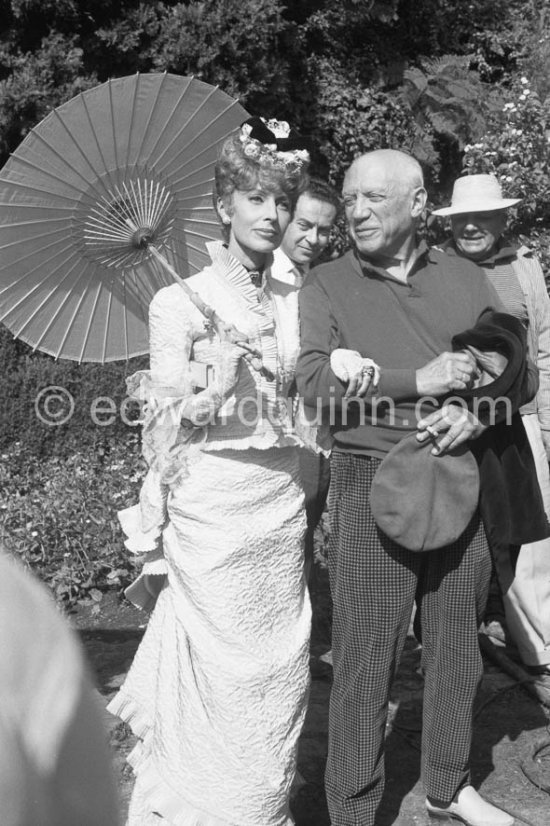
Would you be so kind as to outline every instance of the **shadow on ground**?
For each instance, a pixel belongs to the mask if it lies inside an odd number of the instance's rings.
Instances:
[[[531,759],[537,746],[548,739],[550,712],[513,679],[489,661],[485,661],[484,678],[476,704],[472,767],[473,782],[488,798],[515,814],[517,826],[547,826],[550,822],[550,796],[528,779],[522,767],[531,763],[546,781],[550,791],[550,747],[540,752],[535,761]],[[419,672],[420,649],[411,635],[407,641],[391,696],[386,745],[386,788],[376,826],[428,826],[420,775],[420,740],[423,681]],[[292,808],[297,826],[330,826],[324,791],[323,776],[327,750],[328,711],[332,671],[320,658],[330,647],[330,600],[325,570],[317,568],[312,587],[314,611],[311,657],[312,684],[308,711],[299,749],[299,771],[303,782],[293,796]],[[123,680],[143,633],[146,616],[114,595],[106,595],[99,615],[92,616],[82,609],[74,617],[105,702],[111,698]],[[136,741],[127,726],[105,713],[124,808],[129,800],[133,779],[124,759]]]

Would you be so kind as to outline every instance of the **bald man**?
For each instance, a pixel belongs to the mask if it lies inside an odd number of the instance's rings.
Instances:
[[[443,454],[476,439],[485,429],[474,416],[453,403],[439,406],[437,399],[470,387],[477,371],[474,359],[466,352],[451,352],[453,335],[473,327],[483,311],[501,306],[493,288],[472,264],[417,243],[416,232],[426,201],[421,168],[414,158],[392,149],[365,154],[353,162],[344,179],[343,200],[353,249],[339,259],[314,269],[299,295],[303,346],[297,369],[298,389],[308,406],[340,410],[347,404],[347,423],[338,419],[332,428],[334,441],[331,464],[329,571],[334,605],[333,624],[334,681],[331,698],[326,788],[332,826],[374,826],[384,784],[383,748],[390,686],[404,643],[417,589],[421,600],[425,681],[422,754],[427,813],[436,818],[453,818],[471,826],[511,826],[513,818],[485,801],[470,784],[469,771],[473,701],[483,672],[476,631],[488,589],[492,561],[478,512],[457,542],[421,555],[398,544],[377,528],[368,498],[373,477],[383,458],[403,437],[414,433],[420,442],[434,438],[433,454]],[[373,359],[380,371],[377,394],[390,400],[389,414],[374,403],[376,396],[366,358]],[[340,368],[330,357],[337,350]]]

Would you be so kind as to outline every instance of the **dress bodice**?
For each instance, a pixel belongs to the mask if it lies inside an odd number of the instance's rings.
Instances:
[[[246,360],[242,361],[235,390],[205,429],[202,448],[208,450],[231,448],[235,449],[280,447],[300,443],[293,431],[290,403],[287,398],[299,346],[297,287],[293,290],[279,288],[278,282],[267,275],[264,287],[260,292],[252,283],[246,269],[219,243],[208,245],[213,264],[186,280],[187,285],[215,310],[224,321],[234,324],[262,354],[262,362],[267,371],[257,372]],[[158,291],[151,304],[150,313],[151,384],[153,395],[179,397],[202,392],[215,377],[220,362],[221,342],[216,332],[208,328],[202,315],[179,285],[175,284]],[[206,377],[201,382],[197,375]],[[193,369],[202,365],[202,370]]]

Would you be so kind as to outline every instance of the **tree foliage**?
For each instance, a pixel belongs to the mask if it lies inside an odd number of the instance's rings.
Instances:
[[[550,82],[550,29],[548,0],[478,0],[453,5],[444,0],[283,0],[59,0],[0,0],[0,164],[34,125],[54,107],[106,78],[153,70],[192,74],[240,98],[251,113],[286,119],[314,140],[314,171],[339,185],[346,167],[359,153],[378,147],[397,147],[413,152],[424,165],[433,202],[442,202],[465,163],[468,170],[495,169],[508,191],[523,198],[514,227],[543,247],[549,222],[548,113]],[[0,354],[14,394],[30,410],[33,396],[43,382],[68,383],[79,397],[100,384],[106,395],[120,396],[127,365],[94,369],[54,362],[14,343],[6,332],[0,334]],[[75,431],[35,431],[35,450],[47,452],[72,443],[82,422],[75,419]],[[1,415],[4,443],[17,437],[17,411],[4,399]]]
[[[543,101],[531,87],[527,77],[523,76],[510,90],[506,101],[499,112],[494,115],[486,132],[479,141],[466,147],[464,154],[464,170],[469,173],[490,172],[498,177],[508,197],[522,198],[514,212],[510,227],[513,232],[539,251],[546,264],[550,264],[549,244],[550,240],[550,97]]]
[[[449,198],[453,180],[460,172],[495,171],[508,194],[523,198],[514,216],[513,230],[536,246],[548,265],[550,243],[550,3],[546,0],[471,0],[461,3],[435,0],[93,0],[0,0],[0,165],[50,109],[107,78],[154,70],[194,75],[233,94],[253,114],[286,119],[314,140],[314,171],[340,186],[346,166],[359,154],[374,148],[393,147],[413,152],[425,168],[431,199],[437,204]],[[102,366],[57,362],[16,341],[0,325],[0,358],[3,374],[0,402],[0,537],[48,582],[60,600],[97,599],[109,584],[121,587],[133,573],[113,516],[116,507],[134,502],[140,479],[138,434],[124,405],[126,375],[143,366],[145,360]],[[74,412],[67,421],[52,428],[38,417],[37,400],[44,387],[60,385],[74,400]],[[111,397],[118,413],[108,423],[93,421],[92,404],[97,395]],[[341,251],[347,242],[342,224],[333,248]]]

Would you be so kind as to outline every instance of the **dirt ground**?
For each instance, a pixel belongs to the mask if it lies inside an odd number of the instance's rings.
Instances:
[[[515,816],[517,826],[550,826],[550,710],[526,689],[525,674],[514,665],[513,676],[501,668],[508,662],[506,649],[499,665],[485,655],[485,671],[475,710],[475,732],[472,756],[473,783],[484,795]],[[412,634],[408,639],[392,693],[386,743],[386,790],[376,826],[426,826],[430,822],[425,813],[423,792],[420,780],[420,729],[423,681],[419,672],[420,650]],[[330,607],[326,580],[322,572],[317,577],[313,602],[315,607],[311,653],[312,688],[305,727],[300,740],[299,770],[304,782],[293,798],[292,808],[297,826],[330,826],[322,781],[327,748],[328,703],[333,669],[320,658],[330,647]],[[98,688],[106,704],[123,680],[145,628],[146,615],[112,594],[105,597],[99,614],[93,616],[83,608],[73,616],[73,623],[79,631],[97,680]],[[132,786],[132,774],[124,759],[135,741],[127,726],[104,712],[125,811]]]

